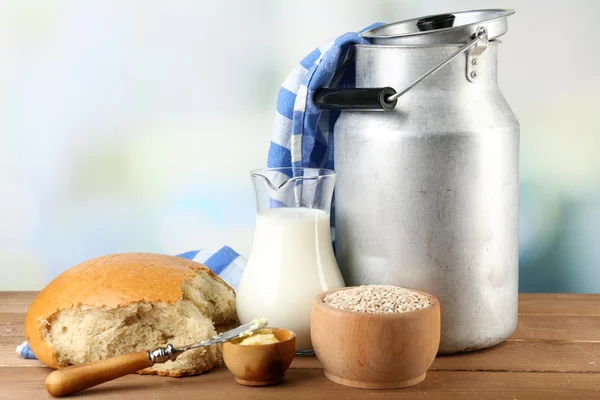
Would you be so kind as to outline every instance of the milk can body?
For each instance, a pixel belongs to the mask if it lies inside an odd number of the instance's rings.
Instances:
[[[432,293],[440,300],[442,320],[440,354],[485,348],[501,342],[511,335],[517,324],[518,278],[518,202],[519,124],[497,86],[498,41],[491,41],[478,60],[478,77],[474,82],[465,79],[466,57],[459,57],[400,97],[394,109],[386,112],[343,111],[334,128],[335,169],[338,174],[335,201],[336,256],[347,285],[376,284],[393,284]],[[356,84],[357,88],[386,87],[405,87],[456,50],[460,45],[443,44],[419,46],[356,46]]]

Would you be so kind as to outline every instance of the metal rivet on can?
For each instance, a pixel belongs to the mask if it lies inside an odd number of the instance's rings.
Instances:
[[[474,64],[474,66],[477,65],[478,65],[478,60],[477,58],[473,58],[471,62],[473,66]]]
[[[470,75],[473,79],[477,78],[478,74],[477,71],[472,71]]]

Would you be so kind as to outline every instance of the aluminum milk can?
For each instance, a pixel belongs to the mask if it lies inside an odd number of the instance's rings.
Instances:
[[[322,108],[343,109],[334,129],[335,169],[338,176],[335,200],[336,256],[347,285],[391,284],[430,292],[440,300],[442,320],[440,353],[451,353],[485,348],[502,342],[513,333],[517,322],[518,283],[518,200],[519,124],[497,85],[498,37],[505,33],[512,10],[478,10],[426,17],[385,25],[362,34],[372,44],[355,46],[356,72],[356,89],[322,89],[313,98]]]

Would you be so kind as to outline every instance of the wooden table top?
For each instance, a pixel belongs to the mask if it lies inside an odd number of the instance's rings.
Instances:
[[[201,376],[178,378],[130,375],[90,389],[68,398],[133,399],[229,399],[258,398],[262,400],[275,399],[327,399],[342,398],[346,400],[368,398],[453,399],[600,399],[600,295],[552,294],[521,294],[519,301],[519,322],[517,330],[509,340],[493,348],[476,352],[437,357],[424,381],[416,386],[398,390],[361,390],[338,385],[325,378],[319,361],[314,357],[297,357],[288,371],[284,383],[276,386],[260,388],[245,387],[235,384],[232,376],[226,368],[216,368]],[[23,341],[23,324],[25,314],[36,292],[0,292],[0,399],[30,399],[51,398],[44,390],[44,380],[50,370],[37,361],[20,359],[14,348]]]

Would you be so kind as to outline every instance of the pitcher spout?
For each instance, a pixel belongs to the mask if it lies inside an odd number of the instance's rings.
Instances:
[[[334,171],[326,169],[291,167],[286,168],[271,168],[254,170],[250,172],[254,187],[257,203],[257,208],[259,212],[263,209],[285,207],[303,207],[320,209],[329,213],[331,206],[336,175]]]

